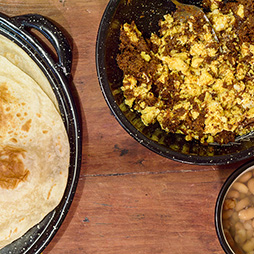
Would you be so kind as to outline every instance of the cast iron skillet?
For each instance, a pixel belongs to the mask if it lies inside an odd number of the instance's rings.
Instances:
[[[250,135],[231,144],[222,146],[218,145],[203,145],[196,141],[187,142],[184,137],[178,134],[167,134],[161,130],[157,123],[152,126],[147,127],[142,123],[138,114],[129,110],[123,103],[123,95],[120,88],[123,76],[122,72],[118,67],[115,59],[118,53],[119,37],[119,32],[121,24],[134,20],[139,30],[142,31],[145,37],[150,37],[151,32],[158,32],[158,21],[166,14],[175,11],[175,5],[169,0],[111,0],[108,4],[102,17],[98,32],[96,47],[96,60],[99,83],[105,99],[109,107],[118,121],[129,134],[146,147],[155,152],[170,159],[191,164],[210,165],[228,164],[254,156],[254,136]],[[201,5],[201,1],[181,1],[187,3]]]
[[[59,29],[43,16],[37,15],[27,15],[10,18],[0,14],[0,33],[8,38],[24,49],[41,69],[47,77],[58,100],[60,112],[68,134],[70,145],[70,161],[68,181],[64,196],[59,205],[38,224],[32,228],[23,236],[7,246],[0,250],[0,254],[42,253],[42,251],[48,244],[56,233],[63,221],[68,211],[75,193],[79,175],[81,159],[81,128],[74,100],[68,87],[71,69],[72,59],[72,54],[70,46],[67,40],[63,34]],[[44,49],[37,39],[28,32],[30,28],[34,28],[44,35],[50,42],[53,46],[57,54],[58,58],[57,62],[53,61],[52,57]]]

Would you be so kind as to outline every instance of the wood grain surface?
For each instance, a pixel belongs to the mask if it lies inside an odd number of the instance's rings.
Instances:
[[[0,0],[0,11],[9,16],[13,16],[31,13],[41,14],[49,19],[62,29],[72,44],[73,56],[72,82],[70,85],[80,110],[82,120],[83,142],[83,154],[80,178],[75,197],[65,220],[53,239],[43,252],[45,254],[130,254],[134,253],[149,254],[165,253],[174,254],[191,253],[195,254],[224,253],[217,238],[214,223],[214,209],[217,196],[224,181],[243,162],[226,166],[201,166],[182,164],[162,157],[145,148],[126,133],[111,113],[105,102],[100,89],[96,73],[95,58],[95,48],[97,32],[101,18],[108,1],[101,0]]]

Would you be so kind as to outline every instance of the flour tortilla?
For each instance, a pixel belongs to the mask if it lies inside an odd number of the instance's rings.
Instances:
[[[16,66],[18,67],[24,72],[34,79],[37,83],[47,95],[54,104],[59,111],[58,107],[58,103],[55,95],[48,81],[48,80],[42,71],[37,65],[23,49],[13,42],[4,36],[0,34],[0,55],[4,56],[5,57]]]
[[[2,248],[16,239],[20,237],[33,226],[38,223],[51,211],[58,205],[63,196],[67,184],[70,151],[67,133],[60,115],[54,104],[47,94],[41,88],[36,81],[11,62],[5,57],[0,55],[0,212],[0,248]]]

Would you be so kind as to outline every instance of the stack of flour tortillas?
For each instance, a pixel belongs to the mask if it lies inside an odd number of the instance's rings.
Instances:
[[[58,205],[63,196],[68,178],[69,158],[70,151],[68,137],[62,119],[60,115],[56,98],[47,79],[40,69],[30,57],[18,46],[3,36],[0,36],[0,249],[20,237],[36,224],[40,222],[44,217]]]

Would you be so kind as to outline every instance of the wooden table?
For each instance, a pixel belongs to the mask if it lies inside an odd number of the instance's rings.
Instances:
[[[63,224],[52,241],[42,253],[47,254],[83,254],[131,254],[136,253],[153,254],[162,253],[173,254],[192,253],[197,254],[224,253],[217,238],[214,225],[214,209],[217,196],[224,181],[243,162],[226,166],[202,166],[182,164],[162,157],[150,151],[137,142],[124,131],[111,113],[104,100],[97,79],[95,61],[95,47],[97,32],[100,19],[109,0],[0,0],[1,13],[12,16],[30,13],[37,13],[43,15],[65,29],[65,33],[72,43],[73,51],[72,89],[77,91],[75,97],[80,106],[83,129],[83,157],[80,178],[76,194],[69,212]]]

